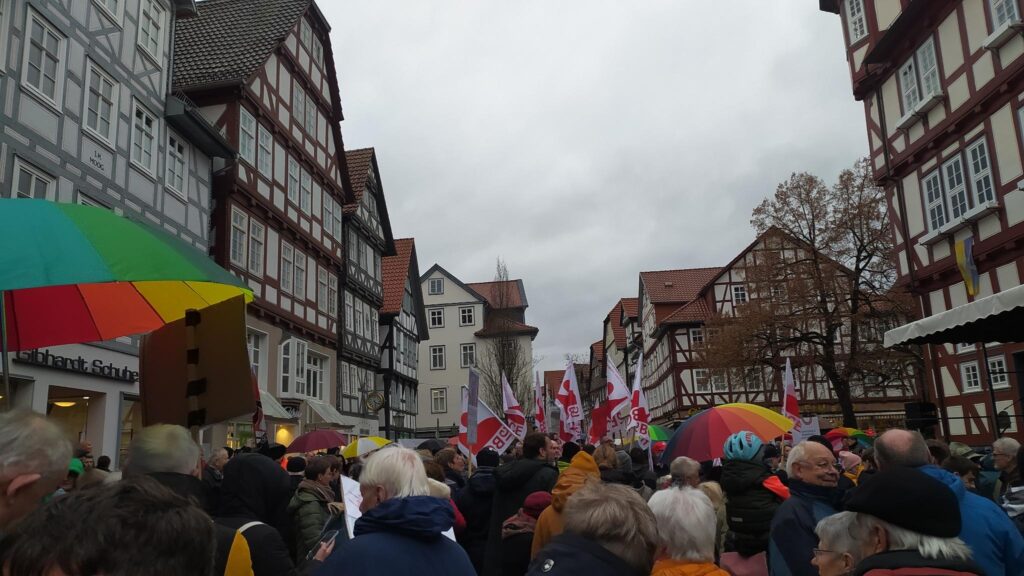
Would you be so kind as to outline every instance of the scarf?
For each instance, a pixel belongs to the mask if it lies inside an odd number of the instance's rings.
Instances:
[[[502,530],[501,535],[502,539],[521,534],[532,534],[535,529],[537,519],[524,513],[521,508],[517,513],[505,520],[502,524]]]
[[[330,487],[309,479],[303,479],[298,485],[297,490],[304,490],[313,493],[321,500],[328,503],[334,501],[334,494]]]

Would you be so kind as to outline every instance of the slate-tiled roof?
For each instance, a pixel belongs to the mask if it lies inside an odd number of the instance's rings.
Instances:
[[[395,239],[396,256],[383,256],[381,266],[383,281],[384,302],[380,314],[396,314],[400,313],[405,293],[405,287],[408,277],[411,256],[414,250],[414,238]]]
[[[346,150],[345,154],[348,167],[349,176],[353,192],[353,202],[348,204],[344,205],[343,210],[344,214],[352,214],[357,210],[365,189],[366,181],[375,151],[373,147],[353,150]]]
[[[300,16],[306,12],[312,0],[207,0],[197,3],[198,16],[177,20],[175,28],[175,44],[173,80],[173,88],[185,90],[217,85],[237,84],[244,82],[265,62],[272,52],[298,24]]]
[[[711,311],[704,298],[699,298],[678,308],[666,317],[662,323],[671,324],[702,322],[711,317]]]
[[[724,268],[718,267],[700,268],[673,270],[644,272],[640,274],[646,293],[653,304],[676,302],[680,303],[692,301],[699,293],[702,288],[721,273]]]
[[[499,308],[497,301],[501,296],[502,282],[493,282],[487,282],[467,283],[466,285],[486,299],[489,305],[494,308]],[[525,290],[522,280],[513,280],[503,281],[507,286],[507,296],[508,302],[506,302],[504,308],[524,308],[528,306],[525,295]]]

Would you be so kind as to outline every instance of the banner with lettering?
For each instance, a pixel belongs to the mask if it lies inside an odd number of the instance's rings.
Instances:
[[[467,434],[467,426],[469,418],[469,388],[462,387],[462,406],[458,440],[460,450],[466,454],[472,454],[475,462],[475,455],[485,448],[491,447],[500,454],[505,452],[516,438],[514,433],[482,400],[478,401],[476,409],[478,421],[477,426],[477,437],[471,452]]]
[[[650,445],[650,439],[648,427],[649,423],[649,407],[647,399],[642,386],[642,363],[643,359],[641,353],[637,363],[636,371],[631,398],[630,413],[630,422],[629,427],[636,430],[636,441],[640,447],[646,450]]]
[[[505,415],[505,420],[508,427],[513,431],[517,438],[521,439],[525,437],[527,429],[525,416],[519,403],[515,396],[507,379],[503,371],[501,377],[503,400],[503,404],[502,408]]]

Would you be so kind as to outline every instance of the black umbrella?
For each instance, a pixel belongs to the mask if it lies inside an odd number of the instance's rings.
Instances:
[[[447,447],[447,443],[439,439],[433,438],[424,441],[418,445],[417,450],[429,450],[433,454],[435,454],[446,447]]]

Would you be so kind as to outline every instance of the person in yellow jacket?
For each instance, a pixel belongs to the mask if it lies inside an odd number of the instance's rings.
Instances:
[[[585,452],[580,450],[572,459],[568,467],[561,473],[555,486],[552,490],[552,503],[539,517],[536,524],[531,549],[531,558],[535,558],[540,550],[552,539],[563,532],[564,528],[562,513],[570,496],[574,493],[588,481],[600,482],[600,471],[593,457]]]

